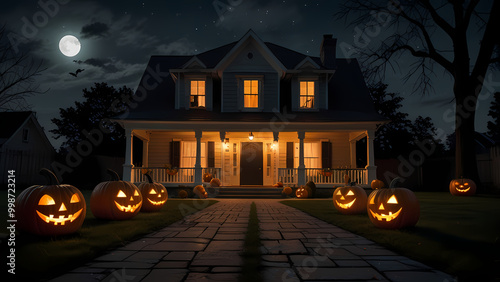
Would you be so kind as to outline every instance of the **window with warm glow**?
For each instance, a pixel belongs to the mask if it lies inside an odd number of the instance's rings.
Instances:
[[[194,141],[183,141],[182,144],[181,155],[180,166],[184,168],[191,168],[195,166],[196,160],[196,142]],[[207,164],[206,143],[202,141],[201,146],[201,166],[206,168]]]
[[[192,108],[205,107],[205,81],[203,80],[193,80],[191,81],[190,102],[190,107]]]
[[[304,108],[313,109],[314,107],[314,97],[315,85],[314,81],[300,81],[300,108]]]
[[[259,81],[257,80],[244,80],[244,107],[247,108],[258,108],[259,104]]]
[[[306,168],[320,168],[321,166],[321,161],[320,157],[321,153],[321,144],[318,142],[304,142],[304,164]],[[294,166],[298,168],[299,162],[300,145],[299,143],[295,143],[294,162]]]

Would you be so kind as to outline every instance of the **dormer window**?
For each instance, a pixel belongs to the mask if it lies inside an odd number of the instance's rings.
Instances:
[[[244,108],[258,108],[259,106],[259,80],[244,80]]]
[[[190,85],[190,108],[204,108],[206,107],[205,98],[205,81],[203,80],[191,80]]]
[[[299,104],[301,109],[314,109],[315,91],[315,82],[313,81],[300,81],[300,104]]]

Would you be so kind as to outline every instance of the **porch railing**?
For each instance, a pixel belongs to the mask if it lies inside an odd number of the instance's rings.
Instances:
[[[354,181],[358,184],[367,184],[366,177],[366,169],[358,168],[360,169],[334,169],[326,170],[322,168],[305,168],[305,182],[312,181],[316,184],[335,184],[344,183],[344,175],[346,174],[350,176],[350,181]],[[297,184],[298,176],[298,168],[278,168],[278,181],[282,182],[285,185]]]
[[[132,170],[132,178],[134,182],[139,182],[143,181],[143,177],[142,170],[146,169],[150,170],[150,174],[153,180],[153,181],[163,183],[194,183],[195,168],[178,168],[176,174],[173,170],[168,170],[164,167],[133,167]],[[206,172],[211,173],[213,177],[220,177],[221,168],[202,168],[202,175]]]

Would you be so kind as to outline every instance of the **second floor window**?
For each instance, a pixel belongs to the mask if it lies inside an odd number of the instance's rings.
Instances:
[[[203,80],[192,80],[190,90],[191,90],[190,95],[190,107],[192,108],[205,107],[205,81]]]
[[[314,81],[300,81],[300,108],[307,109],[313,109],[314,107],[314,99],[315,85]]]
[[[259,80],[244,80],[244,108],[258,108],[259,106]]]

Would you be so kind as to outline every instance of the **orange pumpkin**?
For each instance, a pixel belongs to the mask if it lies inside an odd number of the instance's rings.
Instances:
[[[153,182],[152,177],[148,174],[143,174],[147,179],[147,181],[140,184],[138,188],[143,196],[143,203],[141,209],[142,212],[154,212],[160,210],[167,201],[168,199],[168,193],[166,189],[162,184]]]
[[[188,194],[186,190],[180,190],[178,193],[179,198],[183,198],[183,199],[188,197]]]
[[[132,218],[139,212],[142,206],[143,198],[138,188],[133,183],[126,181],[121,181],[117,173],[109,169],[108,168],[108,173],[112,176],[112,181],[101,182],[95,187],[91,195],[90,202],[91,211],[96,218],[115,220],[123,220]]]
[[[476,188],[477,188],[475,183],[472,179],[460,178],[458,179],[454,179],[450,182],[449,187],[450,192],[452,195],[459,196],[471,196],[475,194],[476,192]]]
[[[49,185],[35,185],[28,188],[21,192],[17,197],[15,204],[17,227],[22,230],[39,235],[48,236],[69,234],[76,232],[82,225],[86,215],[86,207],[85,200],[81,192],[75,186],[64,184],[60,184],[54,173],[49,170],[44,168],[39,172],[47,177]]]
[[[385,185],[383,181],[376,179],[371,182],[371,188],[374,190],[383,188]]]
[[[206,199],[208,195],[208,194],[205,190],[205,189],[202,185],[198,185],[193,188],[193,190],[194,194],[198,195],[200,199]]]
[[[367,195],[364,189],[358,186],[355,186],[353,181],[350,186],[339,187],[334,191],[333,196],[333,203],[335,207],[340,213],[345,214],[358,214],[366,212]]]
[[[310,187],[305,186],[301,186],[296,190],[296,194],[295,192],[297,198],[309,198],[312,193]]]
[[[282,194],[286,196],[290,196],[292,194],[292,190],[291,187],[287,187],[289,186],[285,187],[284,187],[282,191]]]
[[[413,226],[418,222],[420,214],[420,208],[418,200],[414,193],[410,190],[405,188],[395,188],[395,184],[401,179],[395,178],[391,183],[389,189],[379,189],[375,190],[369,195],[367,207],[368,211],[368,215],[372,223],[379,228],[392,229],[397,229],[405,227]]]
[[[211,174],[207,172],[208,173],[204,173],[203,176],[203,182],[209,182],[211,181],[213,177],[212,178],[212,174]]]
[[[213,178],[210,182],[210,186],[213,187],[220,187],[221,185],[221,181],[217,178]]]

